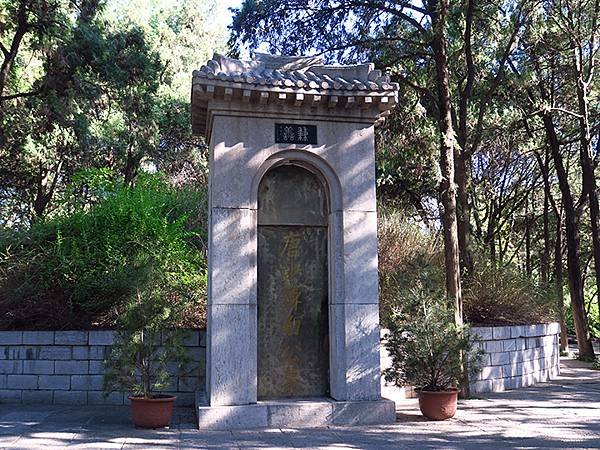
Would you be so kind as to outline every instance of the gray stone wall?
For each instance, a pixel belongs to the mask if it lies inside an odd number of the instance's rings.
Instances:
[[[111,404],[119,405],[128,403],[127,395],[123,393],[113,393],[105,399],[102,390],[102,381],[104,370],[103,361],[109,353],[115,335],[114,331],[0,331],[0,403],[37,403],[78,405]],[[185,341],[189,356],[199,366],[192,376],[174,376],[172,385],[168,392],[177,395],[177,405],[194,405],[195,391],[204,389],[204,369],[206,349],[205,331],[190,331]]]
[[[480,344],[485,351],[484,364],[477,380],[472,380],[471,385],[472,393],[496,392],[524,387],[552,379],[560,373],[560,358],[559,338],[560,328],[558,323],[532,325],[489,327],[473,327],[472,331],[481,337]]]

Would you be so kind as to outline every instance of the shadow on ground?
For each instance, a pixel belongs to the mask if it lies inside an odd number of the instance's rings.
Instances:
[[[552,382],[541,384],[531,388],[486,395],[485,398],[461,401],[456,418],[442,422],[429,421],[421,416],[415,399],[397,403],[397,420],[395,424],[365,427],[336,427],[309,429],[281,429],[241,431],[199,431],[195,429],[193,409],[177,408],[170,429],[154,430],[137,429],[132,426],[127,407],[94,406],[80,407],[0,405],[0,448],[35,449],[75,448],[80,449],[164,449],[233,448],[282,449],[290,448],[375,449],[398,448],[438,449],[555,448],[598,448],[600,444],[600,372],[589,369],[590,365],[570,359],[563,359],[561,376]]]

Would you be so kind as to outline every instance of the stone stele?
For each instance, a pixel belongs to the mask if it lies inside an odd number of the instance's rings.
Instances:
[[[193,74],[192,117],[194,133],[206,136],[209,144],[209,264],[206,392],[198,395],[196,412],[200,429],[220,429],[389,423],[395,420],[394,402],[381,398],[380,381],[376,207],[374,153],[374,125],[388,114],[397,102],[398,86],[371,64],[348,66],[326,66],[320,57],[286,57],[257,54],[247,62],[216,55]]]

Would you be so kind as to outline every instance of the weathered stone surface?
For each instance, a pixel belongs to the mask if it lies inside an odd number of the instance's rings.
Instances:
[[[268,426],[268,416],[266,406],[258,404],[252,405],[226,406],[213,406],[209,407],[203,406],[197,407],[198,428],[204,430],[224,430],[241,429],[260,428]]]
[[[54,339],[55,344],[60,345],[88,345],[88,333],[85,331],[56,331]]]
[[[18,345],[22,344],[22,332],[18,331],[0,331],[0,345]]]
[[[329,391],[328,368],[329,364],[328,341],[328,287],[327,264],[327,233],[325,228],[320,226],[279,226],[273,225],[259,225],[258,280],[258,398],[313,397],[326,396]],[[261,198],[261,208],[269,199]]]
[[[76,390],[89,391],[98,390],[102,390],[103,376],[99,375],[71,375],[71,389]]]
[[[27,360],[23,362],[23,373],[28,374],[54,374],[54,367],[55,361],[35,360]]]
[[[53,404],[53,391],[26,390],[23,390],[22,395],[22,402],[26,404]]]
[[[212,208],[210,220],[211,233],[210,242],[210,264],[211,268],[209,290],[209,303],[215,305],[221,304],[256,305],[256,250],[257,246],[256,229],[256,211],[245,209],[234,209]]]
[[[114,342],[116,332],[108,330],[97,330],[93,331],[89,331],[89,346],[96,345],[112,345]]]
[[[38,375],[8,375],[6,385],[8,389],[38,389]]]
[[[350,304],[378,304],[377,227],[377,218],[375,212],[344,211],[344,249],[345,297],[344,302]]]
[[[496,340],[503,339],[507,339],[511,337],[511,334],[510,327],[506,326],[500,326],[498,327],[492,327],[492,331],[493,339]]]
[[[88,373],[91,375],[100,375],[105,373],[106,369],[103,361],[90,360],[88,363]]]
[[[72,361],[55,361],[55,374],[88,374],[88,361],[79,361],[76,360]]]
[[[333,413],[333,402],[325,401],[306,401],[299,400],[295,401],[271,401],[267,402],[268,418],[268,426],[273,427],[309,427],[322,426]]]
[[[471,388],[473,392],[479,393],[518,388],[549,380],[556,376],[559,371],[558,347],[559,343],[557,335],[552,333],[559,330],[558,325],[553,323],[505,327],[494,335],[485,330],[495,331],[498,327],[481,327],[476,330],[482,330],[487,336],[491,336],[484,344],[484,348],[494,352],[486,355],[482,372],[478,375],[479,381],[472,383]],[[512,338],[499,338],[500,335],[507,335],[507,330]],[[500,352],[500,342],[503,346]]]
[[[480,339],[483,341],[491,340],[493,338],[492,335],[492,328],[490,327],[472,327],[471,330],[472,334],[476,335]]]
[[[39,359],[56,360],[66,360],[71,359],[72,354],[71,347],[63,346],[47,346],[39,348]]]
[[[22,343],[26,345],[30,344],[37,345],[48,345],[54,343],[54,331],[23,331],[23,339]]]
[[[72,355],[73,359],[80,360],[103,360],[108,355],[108,351],[109,347],[101,346],[72,346]]]
[[[207,358],[208,367],[207,386],[211,405],[219,406],[252,403],[256,401],[256,334],[257,330],[256,315],[256,305],[208,305],[208,319],[211,327],[218,331],[214,332],[209,340]]]
[[[378,400],[380,395],[379,320],[379,309],[377,304],[361,305],[345,304],[344,308],[346,329],[345,334],[346,350],[344,354],[345,359],[347,400]]]
[[[335,425],[369,425],[394,423],[396,419],[395,406],[395,402],[385,399],[373,401],[339,402],[333,402],[333,410],[332,423]]]
[[[20,390],[9,390],[1,389],[0,392],[0,402],[7,403],[21,403],[22,397],[22,391]]]
[[[19,360],[2,360],[0,363],[0,374],[19,374],[23,373],[23,361]]]
[[[66,375],[39,375],[39,389],[50,390],[69,390],[71,387],[70,376]]]

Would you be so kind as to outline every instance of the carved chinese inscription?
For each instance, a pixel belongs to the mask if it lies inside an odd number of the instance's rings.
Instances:
[[[328,394],[329,381],[328,332],[327,215],[327,199],[323,186],[316,176],[305,169],[290,165],[274,169],[265,176],[259,188],[258,265],[258,395],[260,399],[291,397],[323,396]]]

